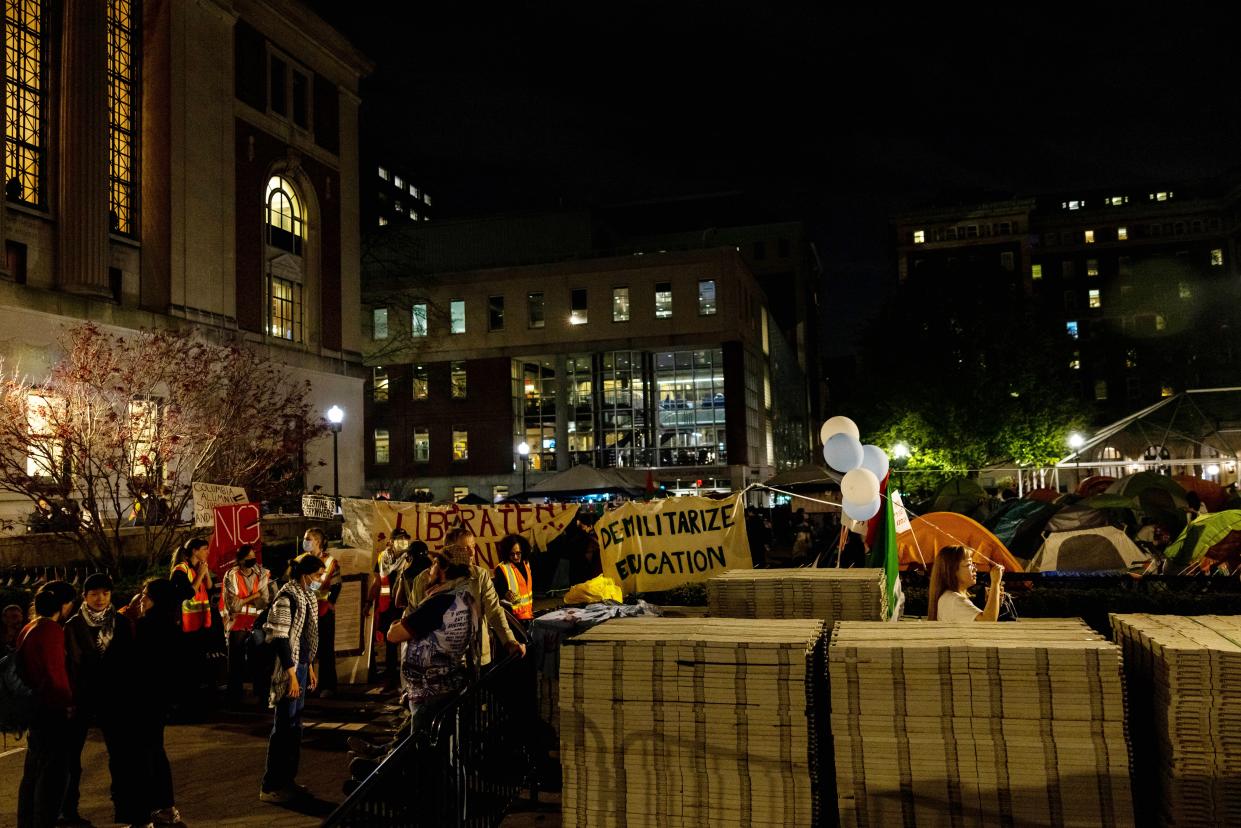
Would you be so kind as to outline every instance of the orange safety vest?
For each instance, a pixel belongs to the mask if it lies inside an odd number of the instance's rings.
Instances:
[[[498,566],[503,571],[510,590],[515,593],[516,597],[511,603],[513,613],[519,620],[529,620],[533,619],[532,596],[532,579],[529,574],[529,565],[523,561],[520,569],[510,563],[502,563]]]
[[[325,567],[320,589],[318,593],[317,616],[322,619],[332,608],[330,604],[328,595],[332,580],[338,567],[336,560],[329,555]]]
[[[210,628],[212,624],[209,602],[205,581],[199,583],[193,598],[182,601],[182,628],[184,632],[192,632],[202,629]],[[173,574],[179,570],[185,573],[191,585],[194,582],[196,575],[187,562],[180,562],[173,569]]]
[[[252,630],[260,611],[251,604],[243,604],[240,610],[235,613],[230,613],[231,619],[231,630],[247,631]],[[257,580],[254,589],[250,590],[239,568],[234,566],[224,577],[233,576],[238,599],[244,599],[254,592],[258,592],[263,586],[263,572],[256,567]],[[219,604],[222,613],[226,611],[226,607],[224,599],[224,591],[222,588]]]

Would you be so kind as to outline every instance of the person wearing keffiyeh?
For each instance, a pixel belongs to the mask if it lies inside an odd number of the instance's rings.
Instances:
[[[81,756],[90,726],[101,727],[108,751],[110,768],[114,770],[125,757],[123,729],[118,725],[116,713],[121,702],[118,691],[127,678],[124,664],[131,648],[132,638],[128,621],[120,617],[111,602],[113,581],[105,573],[95,573],[87,577],[83,586],[83,604],[65,625],[65,634],[68,675],[76,703],[76,711],[69,721],[68,762],[69,778],[61,813],[61,825],[87,824],[78,813],[80,780],[82,775]]]

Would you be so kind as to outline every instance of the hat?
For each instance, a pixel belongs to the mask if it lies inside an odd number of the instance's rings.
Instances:
[[[113,581],[106,573],[100,572],[94,572],[85,579],[82,589],[84,594],[93,590],[100,590],[113,591]]]
[[[469,566],[472,562],[472,551],[470,547],[463,545],[450,545],[444,547],[437,552],[448,565],[464,565]]]
[[[395,540],[399,538],[410,538],[409,533],[402,527],[396,527],[391,534],[391,539]]]

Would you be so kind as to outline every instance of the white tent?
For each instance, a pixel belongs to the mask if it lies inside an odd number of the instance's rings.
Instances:
[[[1031,561],[1027,571],[1034,572],[1068,571],[1083,572],[1125,571],[1149,562],[1151,557],[1144,552],[1119,528],[1112,526],[1105,526],[1072,531],[1054,532],[1048,536]]]

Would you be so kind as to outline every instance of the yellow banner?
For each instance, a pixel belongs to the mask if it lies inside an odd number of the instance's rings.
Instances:
[[[459,524],[464,524],[475,534],[480,558],[478,565],[493,569],[500,563],[496,545],[508,534],[524,535],[536,548],[542,550],[572,522],[577,512],[578,504],[559,504],[442,505],[374,500],[374,519],[369,527],[374,551],[378,553],[386,543],[392,531],[399,526],[408,532],[412,540],[425,542],[432,551],[442,548],[447,532]]]
[[[742,494],[725,500],[696,497],[682,497],[644,503],[630,502],[603,515],[595,525],[599,541],[604,574],[619,584],[625,593],[668,590],[687,583],[703,581],[727,569],[753,567],[745,527]]]

